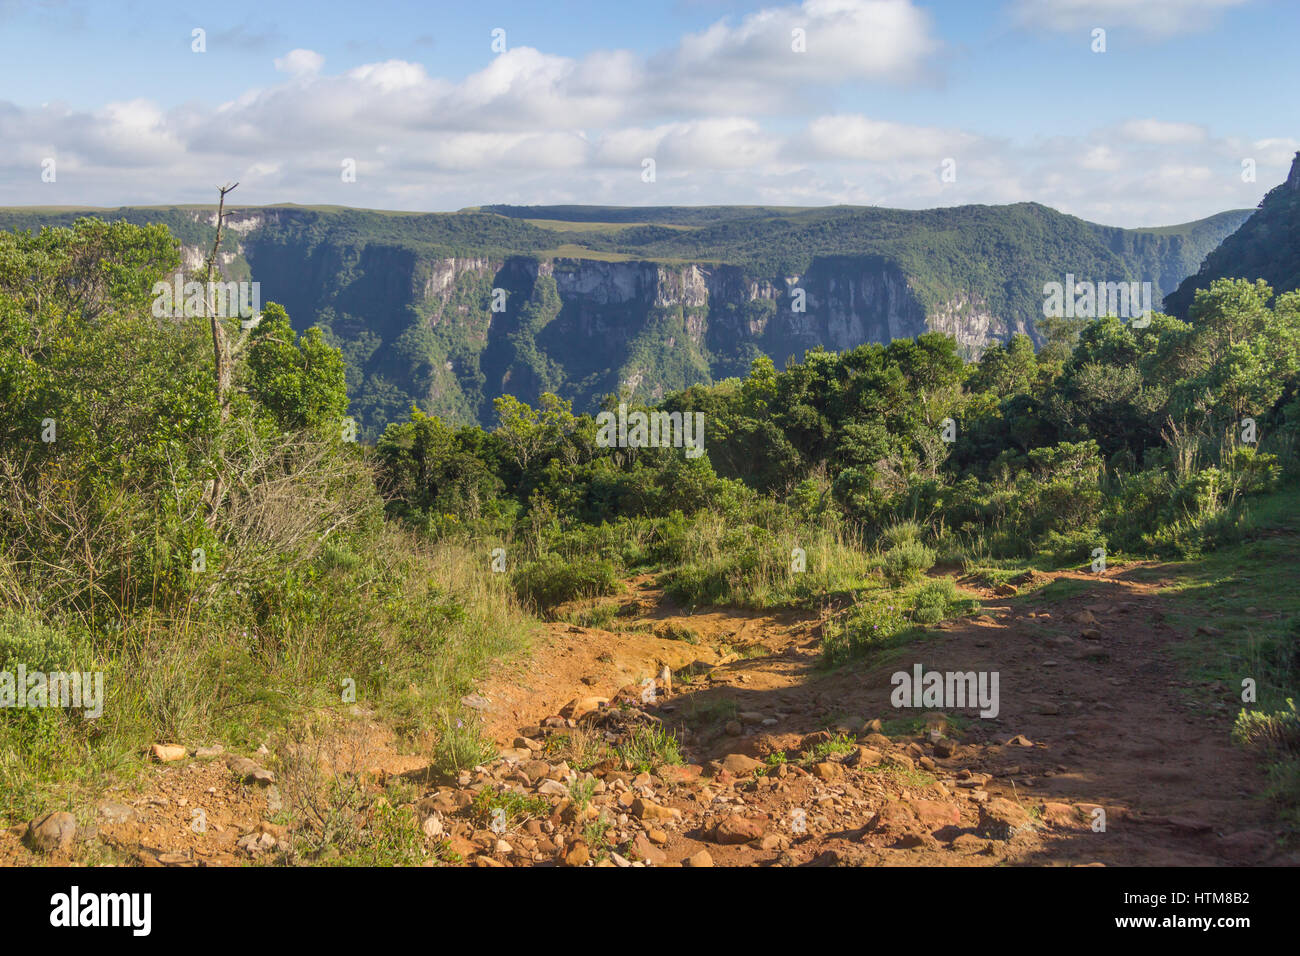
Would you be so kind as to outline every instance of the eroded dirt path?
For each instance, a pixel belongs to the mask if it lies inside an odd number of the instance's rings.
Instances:
[[[698,644],[555,624],[528,664],[530,679],[514,694],[501,682],[490,682],[484,696],[513,703],[487,722],[504,748],[560,711],[565,700],[621,695],[626,700],[665,664],[677,672],[692,659],[713,665],[688,684],[680,681],[643,709],[679,734],[689,766],[663,781],[643,781],[645,798],[682,811],[663,850],[671,861],[706,849],[716,863],[1024,864],[1195,865],[1297,862],[1296,855],[1277,849],[1258,762],[1229,741],[1233,704],[1225,690],[1184,681],[1170,651],[1184,636],[1167,623],[1157,584],[1134,580],[1131,568],[1097,575],[1065,572],[1050,577],[1077,582],[1071,597],[1048,602],[1036,593],[999,597],[984,591],[985,613],[939,626],[929,639],[830,674],[818,666],[820,622],[811,615],[710,611],[688,614],[672,607],[645,578],[631,583],[635,614],[620,617],[621,626],[670,625],[699,634]],[[998,672],[1000,709],[991,720],[968,708],[899,734],[901,719],[925,713],[891,706],[891,675],[918,664],[927,671]],[[853,737],[854,749],[799,767],[797,758],[833,734]],[[787,753],[786,765],[758,773],[733,754],[764,761],[775,753]],[[535,683],[543,688],[531,713],[518,709]]]
[[[1229,742],[1236,705],[1228,688],[1186,680],[1172,653],[1187,636],[1171,624],[1151,568],[1128,567],[1100,576],[1066,572],[1050,575],[1057,587],[1003,595],[965,584],[985,605],[981,614],[937,625],[923,639],[830,672],[820,666],[822,621],[814,614],[706,609],[691,614],[670,604],[647,575],[631,581],[604,627],[548,624],[529,658],[498,671],[468,700],[502,753],[495,762],[443,780],[360,708],[335,717],[334,729],[317,741],[275,744],[285,752],[245,755],[198,753],[151,768],[138,785],[79,809],[75,839],[68,846],[36,856],[22,844],[22,826],[0,833],[0,863],[105,862],[182,866],[304,861],[284,806],[305,794],[325,791],[332,774],[369,794],[369,816],[381,795],[418,819],[429,859],[480,865],[1247,865],[1300,863],[1297,850],[1280,846],[1258,761]],[[919,664],[925,671],[998,673],[998,714],[985,719],[973,708],[932,711],[893,707],[891,675]],[[668,729],[680,740],[683,763],[650,773],[627,768],[616,755],[633,735]],[[250,769],[247,758],[275,769],[274,783]]]

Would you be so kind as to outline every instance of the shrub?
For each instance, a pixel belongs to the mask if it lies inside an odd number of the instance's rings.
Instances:
[[[567,558],[551,552],[520,567],[512,577],[512,583],[520,599],[542,611],[578,598],[603,596],[614,593],[618,585],[618,573],[613,562],[605,559],[583,557]]]
[[[899,542],[884,553],[882,564],[883,571],[892,584],[900,584],[920,577],[934,565],[936,558],[934,551],[916,540]]]
[[[912,620],[918,623],[928,625],[936,623],[949,615],[951,609],[961,601],[953,581],[949,578],[944,577],[925,582],[912,596]]]

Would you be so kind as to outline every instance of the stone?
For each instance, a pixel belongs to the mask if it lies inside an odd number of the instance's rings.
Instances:
[[[188,752],[184,746],[172,744],[154,744],[151,748],[151,754],[154,759],[159,762],[172,762],[185,758]]]
[[[651,839],[645,833],[638,833],[632,842],[632,850],[636,858],[658,865],[663,864],[667,858],[665,853],[657,847]]]
[[[712,867],[714,864],[711,856],[706,849],[702,849],[697,852],[685,858],[682,862],[682,867],[691,867],[695,868],[706,867]]]
[[[929,830],[933,831],[948,826],[958,826],[960,822],[960,812],[956,806],[942,801],[922,799],[913,799],[906,802],[908,806],[912,811],[920,824]]]
[[[879,764],[883,758],[883,754],[878,750],[865,746],[859,745],[851,755],[844,761],[853,767],[860,768],[872,767]]]
[[[76,818],[71,813],[64,811],[56,811],[34,820],[29,823],[24,840],[31,849],[44,853],[69,850],[75,839],[77,830]]]
[[[195,758],[201,760],[210,760],[221,756],[224,752],[224,747],[220,743],[210,746],[196,748],[194,752]]]
[[[749,776],[764,765],[758,760],[743,754],[733,753],[724,757],[720,763],[722,768],[738,777]]]
[[[440,839],[443,835],[445,831],[444,823],[441,814],[434,812],[425,817],[421,824],[421,829],[425,836],[430,839]]]
[[[1017,835],[1032,828],[1032,823],[1029,813],[1019,805],[1001,797],[994,798],[979,806],[979,821],[976,829],[979,835],[989,839],[1000,840],[1011,840]]]
[[[739,814],[731,814],[719,822],[714,829],[714,842],[730,845],[749,843],[762,837],[765,829],[765,821],[759,818],[743,816]]]
[[[935,741],[934,746],[935,755],[941,759],[949,759],[956,755],[959,749],[959,744],[950,738],[942,737],[939,740]]]
[[[813,765],[811,769],[812,774],[819,779],[825,781],[831,781],[836,780],[843,776],[843,768],[840,764],[828,761],[822,761]]]
[[[275,782],[275,775],[250,759],[242,757],[236,757],[231,760],[229,764],[231,770],[245,783],[267,786]]]
[[[642,797],[637,797],[630,808],[634,816],[642,820],[680,820],[682,816],[682,811],[662,806]]]
[[[598,710],[609,703],[609,698],[594,696],[589,697],[576,698],[563,706],[559,712],[562,717],[575,721],[587,714]]]
[[[566,866],[577,867],[584,865],[591,859],[589,849],[585,843],[581,841],[575,841],[566,854],[564,860]]]

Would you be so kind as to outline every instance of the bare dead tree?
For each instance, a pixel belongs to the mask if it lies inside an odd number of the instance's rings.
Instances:
[[[206,271],[205,300],[210,319],[213,342],[216,385],[222,423],[226,421],[229,415],[229,395],[233,374],[233,358],[224,327],[215,307],[213,282],[224,229],[224,202],[226,195],[238,186],[238,182],[219,187],[219,204],[216,222],[216,231],[212,252],[208,258]]]

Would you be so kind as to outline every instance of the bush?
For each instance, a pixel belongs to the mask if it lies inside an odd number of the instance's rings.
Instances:
[[[874,603],[854,606],[838,620],[827,624],[823,639],[823,662],[830,666],[836,666],[863,655],[876,648],[886,646],[907,629],[908,623],[901,607],[895,603]]]
[[[900,584],[920,577],[934,565],[936,559],[935,552],[916,540],[901,542],[888,550],[883,556],[882,567],[885,574],[891,583]]]
[[[512,583],[520,599],[539,610],[547,610],[565,602],[584,597],[598,597],[614,593],[618,585],[618,572],[613,562],[605,559],[583,557],[567,558],[550,553],[520,567],[512,577]]]
[[[920,624],[930,625],[950,616],[950,610],[961,602],[955,585],[951,579],[945,577],[925,582],[912,596],[912,620]]]

